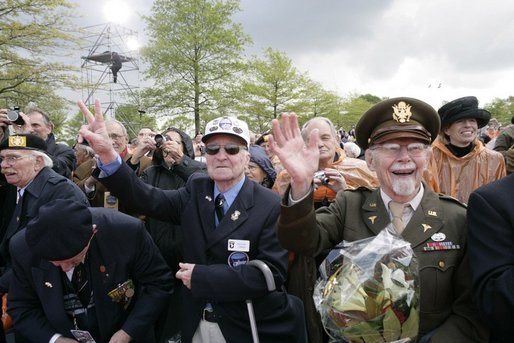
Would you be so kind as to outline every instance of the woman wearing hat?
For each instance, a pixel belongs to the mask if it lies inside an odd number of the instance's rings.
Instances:
[[[247,177],[252,180],[258,183],[267,188],[272,188],[275,181],[276,176],[276,172],[270,160],[263,149],[259,146],[255,145],[251,145],[249,150],[250,152],[250,160],[247,167],[246,172]]]
[[[429,174],[429,183],[435,191],[455,197],[462,202],[467,203],[470,194],[474,189],[498,179],[506,175],[506,169],[502,155],[485,147],[478,137],[479,129],[488,124],[491,114],[486,110],[478,108],[478,100],[473,95],[456,99],[442,106],[438,111],[441,121],[441,129],[439,135],[432,145],[433,153]]]

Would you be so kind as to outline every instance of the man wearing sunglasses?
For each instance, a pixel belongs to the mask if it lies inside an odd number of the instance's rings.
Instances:
[[[249,160],[249,131],[246,123],[233,117],[219,117],[207,123],[202,140],[205,144],[206,159],[208,175],[195,174],[191,176],[183,188],[176,190],[161,190],[145,184],[124,164],[108,142],[99,101],[95,101],[94,116],[81,101],[79,106],[88,123],[79,131],[83,138],[87,140],[99,157],[100,180],[132,210],[164,221],[168,221],[181,226],[183,237],[183,262],[175,276],[183,283],[182,341],[187,342],[247,342],[252,340],[250,321],[245,300],[252,299],[260,341],[306,342],[302,301],[281,291],[286,276],[287,264],[287,251],[281,247],[276,236],[275,226],[279,211],[279,196],[245,177],[245,168]],[[276,284],[276,291],[268,291],[264,277],[260,269],[246,264],[253,259],[263,260],[269,266]]]
[[[471,284],[466,242],[466,207],[456,200],[444,195],[435,193],[422,181],[431,157],[430,145],[439,132],[440,120],[436,111],[429,105],[417,99],[402,97],[382,101],[363,114],[355,128],[357,142],[362,149],[366,149],[365,156],[369,168],[377,174],[380,187],[374,190],[361,188],[350,191],[339,192],[333,204],[315,211],[313,205],[313,175],[317,169],[319,156],[317,130],[312,130],[307,144],[302,138],[296,115],[283,114],[281,126],[277,119],[273,121],[272,147],[291,176],[290,190],[285,196],[278,225],[278,237],[283,246],[290,250],[309,256],[316,256],[326,249],[331,249],[343,240],[351,242],[377,235],[392,222],[397,234],[411,244],[419,262],[420,294],[419,342],[487,342],[487,330],[477,315],[477,311],[471,300]]]

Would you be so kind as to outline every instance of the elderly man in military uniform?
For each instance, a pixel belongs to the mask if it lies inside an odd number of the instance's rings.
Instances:
[[[420,304],[419,342],[487,342],[488,333],[479,318],[470,296],[471,287],[466,244],[466,209],[462,204],[452,198],[434,193],[421,180],[430,160],[430,144],[439,132],[440,122],[437,112],[429,105],[417,99],[402,97],[385,100],[372,107],[361,118],[356,127],[357,142],[361,148],[366,149],[366,161],[370,169],[376,172],[381,186],[377,189],[371,190],[362,188],[340,192],[331,206],[321,208],[315,212],[313,204],[313,177],[319,158],[317,131],[313,129],[307,146],[301,136],[296,115],[283,114],[281,127],[278,120],[273,121],[272,148],[291,175],[290,191],[285,194],[278,225],[278,236],[284,247],[295,252],[315,256],[325,249],[332,248],[343,240],[354,241],[376,235],[392,221],[394,212],[397,234],[410,243],[419,261],[421,297]],[[443,250],[426,249],[442,239]]]

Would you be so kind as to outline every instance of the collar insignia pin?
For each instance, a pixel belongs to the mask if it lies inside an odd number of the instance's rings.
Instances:
[[[426,224],[422,224],[423,228],[423,231],[424,233],[428,230],[432,228],[430,225]]]
[[[49,282],[45,282],[45,286],[49,288],[53,288],[53,285]]]
[[[375,220],[376,220],[377,216],[370,216],[368,219],[370,220],[373,225]]]
[[[233,212],[231,216],[231,220],[234,221],[238,220],[240,213],[240,212],[236,210],[236,211]]]

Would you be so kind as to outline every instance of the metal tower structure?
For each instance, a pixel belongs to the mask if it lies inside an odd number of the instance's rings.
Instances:
[[[82,93],[82,98],[85,104],[89,106],[93,105],[96,98],[101,100],[103,112],[114,119],[117,106],[125,104],[139,104],[139,97],[136,90],[140,88],[139,67],[139,53],[137,49],[130,49],[129,45],[130,39],[137,40],[137,32],[115,24],[109,23],[82,28],[82,41],[84,45],[83,49],[87,51],[87,55],[82,56],[81,73],[84,86]]]

